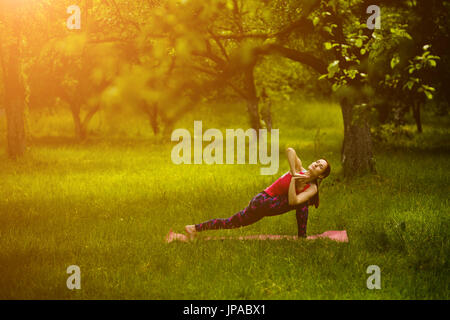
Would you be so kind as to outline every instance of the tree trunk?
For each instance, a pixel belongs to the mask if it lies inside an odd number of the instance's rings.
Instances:
[[[80,110],[76,108],[72,107],[71,110],[72,115],[74,123],[75,135],[78,138],[76,139],[82,140],[85,138],[85,134],[83,130],[81,121],[80,116]]]
[[[259,129],[261,128],[259,108],[258,99],[254,82],[254,75],[253,73],[254,65],[250,65],[245,71],[244,76],[244,80],[247,96],[247,110],[249,115],[251,127],[259,133]]]
[[[272,124],[271,107],[271,103],[267,98],[264,102],[263,107],[261,111],[261,117],[262,119],[266,125],[267,130],[270,131],[272,128]]]
[[[252,99],[251,100],[247,100],[247,110],[249,114],[250,118],[250,122],[251,128],[255,129],[257,131],[261,128],[259,115],[258,108],[258,102]]]
[[[150,122],[154,133],[156,136],[159,132],[159,129],[157,120],[158,112],[158,107],[156,103],[152,105],[150,112]]]
[[[97,105],[88,111],[82,123],[82,131],[84,136],[83,139],[87,136],[87,131],[89,123],[93,117],[100,109],[100,105],[99,104]]]
[[[364,174],[370,172],[375,172],[374,160],[372,150],[372,144],[369,125],[367,119],[367,114],[363,111],[356,120],[354,113],[354,106],[349,103],[346,99],[342,99],[340,103],[343,116],[344,128],[344,139],[342,149],[342,163],[344,171],[344,176],[350,177]]]
[[[422,133],[423,132],[422,128],[421,117],[420,109],[421,107],[421,103],[417,101],[414,101],[412,108],[413,110],[413,115],[415,120],[418,133]]]
[[[81,108],[72,104],[71,107],[72,116],[74,121],[75,134],[78,139],[82,140],[86,139],[87,135],[87,128],[90,121],[100,108],[100,106],[98,105],[88,111],[83,121],[81,121]]]
[[[151,126],[154,133],[156,136],[159,132],[159,128],[157,119],[158,115],[158,104],[154,103],[150,106],[146,103],[148,102],[143,101],[141,105],[143,110],[147,115]]]
[[[25,92],[23,82],[20,71],[20,60],[19,39],[17,42],[8,47],[7,54],[7,62],[4,66],[4,83],[5,93],[4,93],[6,117],[7,129],[8,155],[13,159],[22,156],[25,152],[26,147],[25,138],[24,116],[25,102]]]

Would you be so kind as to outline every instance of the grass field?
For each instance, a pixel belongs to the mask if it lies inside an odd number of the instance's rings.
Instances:
[[[342,178],[339,153],[343,135],[341,111],[336,104],[314,103],[302,105],[293,100],[274,107],[275,127],[280,129],[280,168],[276,176],[259,175],[260,165],[174,165],[170,157],[173,141],[161,142],[153,138],[146,120],[129,119],[119,127],[107,126],[103,114],[96,115],[92,124],[92,138],[83,144],[73,143],[71,117],[29,118],[28,127],[33,137],[27,155],[16,163],[8,160],[5,153],[4,120],[0,118],[0,299],[449,299],[449,232],[450,122],[448,118],[437,118],[424,114],[424,133],[409,140],[393,139],[376,150],[376,174],[348,181]],[[185,224],[199,223],[209,219],[228,217],[245,207],[251,198],[289,169],[283,150],[288,146],[295,148],[306,165],[320,154],[332,162],[332,173],[321,186],[321,206],[309,210],[308,235],[330,230],[347,230],[350,243],[337,243],[329,240],[269,241],[197,241],[190,243],[164,243],[164,237],[170,228],[181,233]],[[193,130],[193,119],[203,120],[203,128],[248,128],[246,113],[238,110],[244,106],[232,104],[218,117],[209,106],[178,123],[177,127]],[[295,211],[265,219],[245,228],[205,232],[200,235],[296,234]],[[77,264],[81,270],[81,289],[71,291],[66,286],[66,268]],[[366,286],[368,265],[378,265],[381,270],[381,290],[369,290]],[[314,138],[318,128],[323,135],[319,141]]]

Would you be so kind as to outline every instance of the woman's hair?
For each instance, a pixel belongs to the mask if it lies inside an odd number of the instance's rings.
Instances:
[[[323,175],[323,178],[317,178],[314,181],[317,187],[317,193],[310,199],[309,200],[309,205],[314,205],[317,209],[319,205],[319,186],[321,181],[327,177],[330,173],[331,171],[331,167],[329,161],[324,158],[321,158],[327,162],[327,166],[323,173],[320,175]]]

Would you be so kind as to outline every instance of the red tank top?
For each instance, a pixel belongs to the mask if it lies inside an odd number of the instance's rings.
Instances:
[[[292,176],[289,171],[288,171],[274,182],[274,183],[265,189],[264,191],[271,196],[277,196],[281,195],[288,194],[290,182],[291,182]],[[310,184],[307,184],[302,191],[298,192],[296,189],[296,194],[298,194],[304,191],[310,187]],[[299,174],[304,174],[303,172],[299,172]]]

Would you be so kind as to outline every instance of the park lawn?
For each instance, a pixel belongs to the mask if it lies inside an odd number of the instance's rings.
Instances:
[[[411,139],[397,138],[376,149],[376,173],[349,181],[342,178],[339,154],[343,131],[339,107],[334,104],[312,103],[296,109],[285,118],[275,119],[275,127],[280,128],[280,168],[276,176],[264,176],[259,173],[260,165],[174,165],[169,157],[175,142],[161,142],[151,137],[145,120],[137,120],[135,125],[116,130],[117,136],[109,139],[99,133],[83,144],[74,143],[69,137],[70,119],[28,121],[33,138],[26,156],[16,162],[7,159],[4,146],[4,127],[0,127],[2,147],[0,151],[0,299],[449,299],[449,178],[450,136],[448,118],[424,117],[424,133]],[[199,223],[212,218],[228,217],[245,207],[251,198],[289,169],[283,149],[288,146],[294,147],[306,166],[320,154],[332,162],[332,173],[321,186],[321,203],[319,209],[309,208],[308,235],[330,230],[347,230],[350,243],[337,243],[330,240],[268,241],[243,241],[235,240],[201,241],[204,235],[296,234],[295,212],[267,218],[245,228],[204,232],[192,243],[164,243],[164,237],[170,229],[181,233],[185,224]],[[176,126],[193,130],[193,120],[203,120],[203,128],[248,128],[246,114],[233,112],[243,106],[233,105],[218,118],[213,111],[204,110],[179,122]],[[77,264],[81,270],[81,289],[71,291],[66,286],[66,268]],[[375,264],[381,269],[381,290],[368,290],[366,268]],[[274,112],[291,108],[292,101],[274,106]],[[103,126],[99,115],[92,125],[95,131]],[[66,137],[57,137],[58,128],[66,131]],[[318,127],[323,138],[315,138]]]

